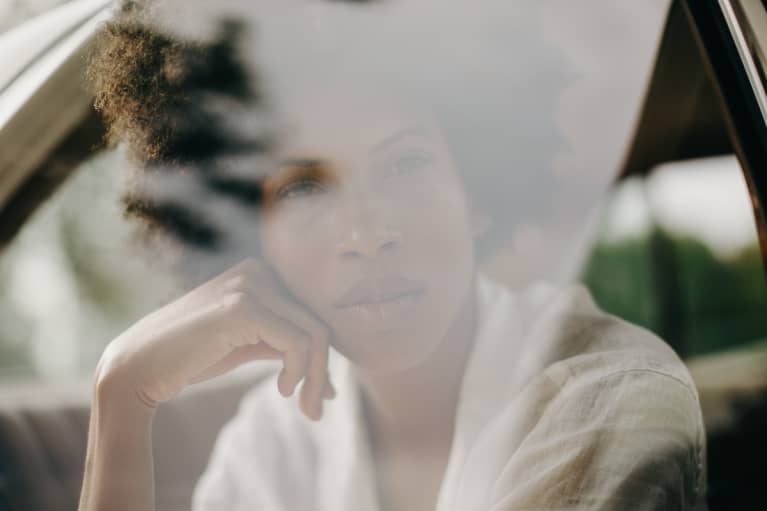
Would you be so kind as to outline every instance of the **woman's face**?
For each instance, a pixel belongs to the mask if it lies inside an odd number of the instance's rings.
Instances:
[[[260,236],[264,256],[292,293],[333,330],[332,346],[358,366],[375,372],[402,370],[422,363],[438,345],[473,293],[474,259],[471,219],[465,190],[449,150],[438,128],[424,117],[413,116],[387,104],[326,95],[317,100],[297,102],[288,116],[289,130],[281,140],[278,171],[265,182],[265,212]]]

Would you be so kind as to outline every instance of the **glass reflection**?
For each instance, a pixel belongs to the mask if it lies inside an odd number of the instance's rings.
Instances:
[[[694,380],[678,357],[712,352],[730,341],[704,334],[700,321],[682,325],[667,284],[656,297],[655,260],[643,256],[646,247],[598,245],[576,285],[590,215],[611,181],[628,140],[665,13],[666,2],[619,8],[607,2],[486,2],[479,8],[456,2],[241,2],[182,2],[159,2],[131,2],[100,32],[88,77],[119,153],[104,161],[112,173],[82,169],[109,189],[76,193],[68,200],[81,205],[90,192],[120,209],[92,222],[117,226],[92,234],[102,245],[72,249],[72,264],[82,269],[75,280],[52,249],[47,258],[25,259],[42,245],[29,244],[15,256],[13,302],[30,313],[36,350],[29,363],[50,379],[96,366],[81,509],[149,509],[192,504],[194,509],[699,509],[706,496],[706,439],[699,398],[702,366],[691,363]],[[628,191],[623,220],[643,235],[655,256],[670,256],[668,240],[651,229],[647,204]],[[125,260],[138,264],[127,243],[152,260],[150,266],[121,268]],[[140,245],[117,216],[124,212],[145,237]],[[44,281],[57,289],[41,301],[31,292]],[[56,352],[46,350],[53,330],[64,330]],[[93,327],[108,307],[114,297],[114,316]],[[204,439],[192,449],[179,431]],[[113,187],[114,175],[128,175],[128,183]],[[92,280],[118,292],[86,287]],[[51,315],[70,319],[42,324]]]
[[[153,26],[135,6],[105,31],[102,49],[91,68],[99,106],[111,123],[113,136],[127,140],[139,165],[128,207],[159,231],[202,250],[183,252],[180,268],[204,268],[204,282],[132,326],[110,343],[98,365],[92,427],[96,432],[115,415],[130,423],[151,424],[156,408],[192,382],[207,380],[250,360],[282,359],[282,370],[246,395],[237,415],[222,433],[192,498],[195,510],[250,506],[289,509],[414,509],[691,508],[704,500],[704,430],[696,390],[683,364],[664,342],[648,331],[599,311],[584,287],[535,284],[511,290],[478,271],[486,246],[499,245],[525,217],[551,217],[551,198],[562,184],[550,170],[562,137],[553,114],[556,97],[570,82],[563,57],[524,22],[513,29],[484,17],[466,18],[449,5],[438,22],[423,23],[420,3],[411,8],[396,4],[367,12],[318,6],[304,11],[267,2],[242,14],[256,16],[259,38],[253,39],[245,22],[221,21],[212,44],[183,42],[194,22]],[[80,505],[95,509],[127,483],[114,481],[153,462],[139,456],[118,469],[109,460],[111,430],[102,432],[104,447],[93,449]],[[520,20],[543,16],[539,6],[521,2],[503,12]],[[152,493],[152,480],[128,484],[134,509]],[[513,33],[505,50],[514,67],[498,59],[498,38]],[[256,116],[272,122],[263,134],[249,127]],[[248,208],[237,191],[254,188]],[[442,37],[456,37],[446,49]]]

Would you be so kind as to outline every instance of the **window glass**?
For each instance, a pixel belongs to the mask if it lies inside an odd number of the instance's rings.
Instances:
[[[539,280],[563,284],[576,278],[589,242],[589,219],[599,198],[608,187],[628,143],[651,68],[667,8],[665,0],[620,9],[607,2],[592,0],[586,4],[521,2],[505,11],[510,24],[523,26],[527,17],[536,23],[516,32],[482,14],[467,18],[457,3],[437,22],[430,21],[430,1],[411,11],[395,2],[388,10],[352,11],[318,2],[295,10],[270,1],[246,14],[258,31],[228,26],[229,12],[242,8],[239,4],[199,7],[199,14],[165,28],[181,39],[199,32],[226,49],[228,38],[242,31],[241,46],[236,48],[254,82],[248,85],[262,91],[264,101],[247,100],[244,109],[225,96],[229,91],[200,91],[212,110],[227,115],[226,124],[275,141],[292,128],[283,124],[305,83],[310,87],[342,85],[344,91],[360,90],[386,97],[387,91],[405,88],[411,102],[471,105],[472,119],[443,108],[453,129],[450,138],[460,141],[468,163],[463,170],[492,214],[496,239],[490,239],[481,264],[494,278],[521,288]],[[173,297],[172,269],[135,269],[147,258],[138,240],[141,223],[123,217],[120,199],[129,187],[130,166],[121,155],[109,153],[97,154],[74,173],[73,177],[35,216],[1,260],[5,285],[1,307],[11,319],[1,336],[8,354],[2,363],[4,375],[35,374],[40,377],[79,377],[89,375],[105,344],[140,315],[163,302],[156,298],[155,284],[166,301]],[[184,275],[208,275],[249,252],[238,238],[251,236],[246,210],[229,208],[226,189],[201,188],[181,201],[202,218],[229,218],[223,237],[237,239],[225,250],[195,250]],[[398,49],[367,43],[356,53],[348,51],[344,59],[334,60],[342,40],[355,37],[380,20],[418,42],[419,51],[408,57]],[[221,158],[227,177],[238,177],[269,166],[262,156]],[[430,29],[453,32],[457,39],[450,51],[417,35]],[[334,114],[317,111],[304,117],[327,122]],[[405,71],[413,76],[402,85],[390,78]],[[520,99],[497,109],[507,99],[509,86]],[[305,41],[292,41],[294,30],[308,30]],[[51,290],[46,296],[30,292],[45,282]],[[372,86],[368,75],[375,72],[387,77]],[[312,58],[329,67],[319,70],[312,69]],[[503,135],[513,141],[513,148],[499,141]],[[487,12],[505,9],[492,2]],[[520,73],[510,60],[531,71]],[[158,7],[156,21],[168,14]],[[486,169],[512,168],[511,173]],[[457,54],[460,66],[450,65]],[[432,61],[433,71],[421,63]]]
[[[682,356],[689,357],[731,349],[764,340],[767,335],[767,317],[763,312],[767,303],[767,288],[749,196],[740,166],[734,156],[728,156],[662,165],[651,172],[648,177],[627,179],[615,187],[603,214],[602,233],[582,276],[592,290],[597,300],[605,309],[651,329],[669,342]]]
[[[106,344],[139,317],[169,298],[173,289],[173,278],[139,248],[141,244],[134,224],[127,222],[121,210],[120,189],[125,180],[115,169],[124,159],[119,151],[96,153],[75,170],[74,174],[27,223],[12,245],[5,250],[0,258],[0,314],[4,319],[0,333],[0,377],[5,381],[37,379],[59,381],[90,376]]]
[[[0,256],[0,385],[12,395],[21,380],[43,395],[65,382],[113,384],[119,411],[157,409],[154,447],[158,502],[196,511],[243,508],[318,509],[543,509],[635,507],[693,509],[707,500],[707,485],[726,502],[727,473],[735,464],[720,436],[743,432],[739,404],[767,388],[762,365],[767,353],[767,286],[743,174],[733,154],[666,163],[618,178],[638,127],[671,1],[523,0],[312,1],[308,0],[152,0],[125,3],[95,37],[89,58],[74,54],[104,122],[109,149],[94,149],[26,222]],[[270,369],[239,380],[226,378],[239,367]],[[39,124],[46,107],[30,101],[26,115]],[[81,481],[83,462],[75,457],[73,481]],[[707,470],[708,447],[718,466]],[[123,466],[99,474],[107,481]],[[78,413],[89,412],[84,392]],[[694,98],[710,99],[702,86]]]

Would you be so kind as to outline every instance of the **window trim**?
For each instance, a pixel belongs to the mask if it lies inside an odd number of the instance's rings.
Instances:
[[[702,51],[707,69],[722,102],[725,120],[750,193],[764,265],[767,269],[767,220],[764,207],[767,202],[767,120],[760,105],[759,94],[749,76],[748,67],[755,66],[746,38],[737,35],[747,33],[748,28],[734,15],[736,11],[730,0],[680,0],[683,5],[699,47]]]

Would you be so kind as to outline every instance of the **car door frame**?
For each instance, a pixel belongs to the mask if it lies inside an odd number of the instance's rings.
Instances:
[[[767,219],[765,209],[767,202],[767,96],[765,92],[764,73],[761,73],[763,58],[767,53],[767,33],[756,33],[754,15],[759,12],[767,18],[767,11],[762,1],[744,0],[680,0],[703,58],[709,76],[717,91],[735,153],[740,163],[750,194],[763,261],[767,269]]]

